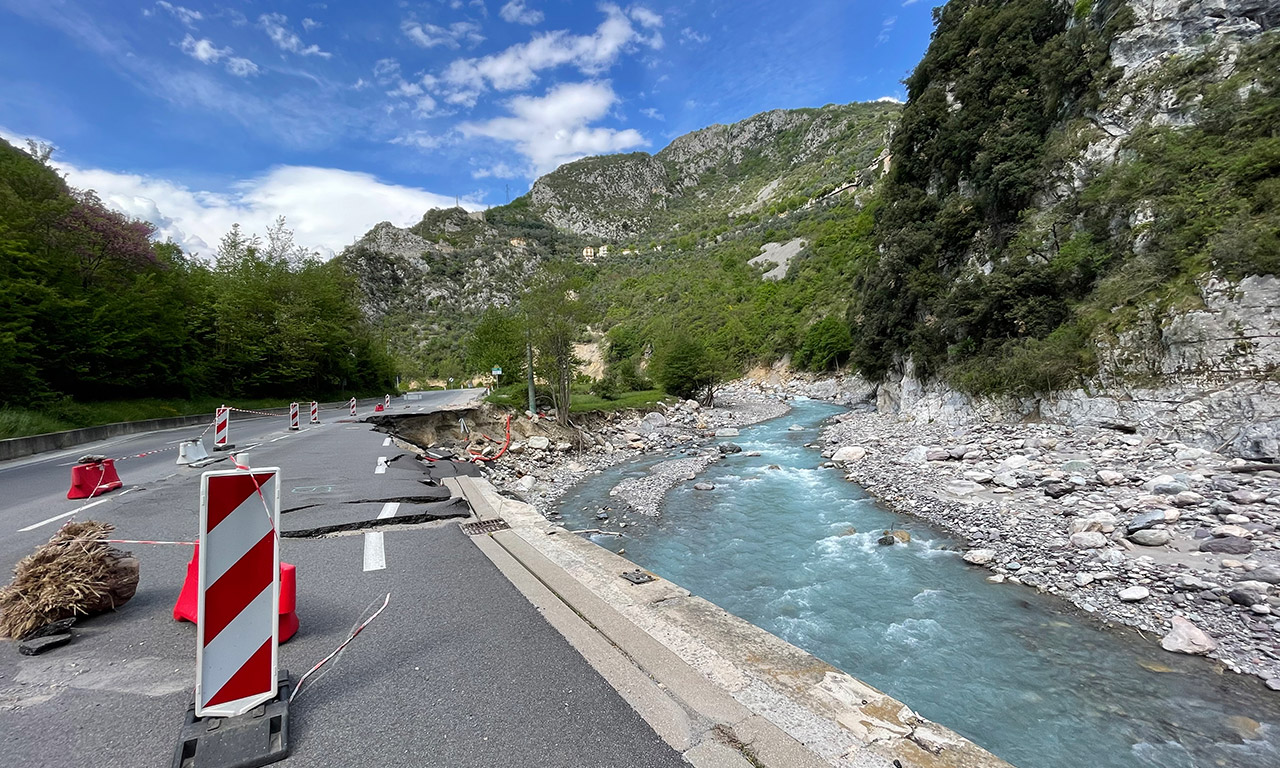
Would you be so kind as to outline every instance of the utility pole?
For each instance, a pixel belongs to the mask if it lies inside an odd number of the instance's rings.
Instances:
[[[536,408],[533,367],[533,354],[530,333],[527,325],[527,342],[526,346],[527,358],[527,363],[528,409],[531,414],[537,414]]]

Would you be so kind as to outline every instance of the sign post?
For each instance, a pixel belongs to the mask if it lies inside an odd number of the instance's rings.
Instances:
[[[280,503],[278,468],[213,471],[201,475],[197,628],[196,717],[237,717],[276,697],[278,677],[279,540],[277,535]]]

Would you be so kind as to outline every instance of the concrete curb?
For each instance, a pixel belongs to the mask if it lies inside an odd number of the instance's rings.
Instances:
[[[1009,764],[948,729],[923,719],[908,707],[788,643],[661,578],[636,586],[619,577],[637,565],[547,521],[528,504],[504,498],[487,481],[463,477],[446,481],[454,492],[466,496],[479,520],[502,518],[512,529],[474,538],[475,542],[670,745],[695,766],[791,768],[840,767],[1009,768]]]

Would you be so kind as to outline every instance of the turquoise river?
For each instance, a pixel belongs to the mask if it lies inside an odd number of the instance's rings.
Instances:
[[[1103,627],[1066,603],[1019,586],[986,583],[988,572],[962,563],[957,542],[922,522],[887,511],[804,444],[816,441],[821,423],[842,410],[827,403],[800,400],[787,416],[744,429],[734,442],[761,456],[731,455],[700,475],[717,489],[703,493],[684,483],[669,493],[660,519],[625,513],[608,491],[624,478],[641,475],[666,456],[633,461],[596,474],[569,491],[559,504],[567,526],[575,529],[597,527],[596,512],[609,507],[612,529],[620,519],[628,522],[623,539],[599,536],[596,541],[703,597],[898,698],[928,718],[947,725],[1021,768],[1113,768],[1280,767],[1280,693],[1270,692],[1258,680],[1224,672],[1214,661],[1171,654],[1127,631]],[[907,546],[880,547],[875,540],[888,528],[906,529],[913,537]]]

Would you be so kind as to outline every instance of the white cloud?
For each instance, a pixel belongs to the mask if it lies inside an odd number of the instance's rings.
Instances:
[[[418,130],[392,139],[390,143],[397,145],[415,147],[421,149],[434,149],[438,147],[443,143],[443,139],[428,133],[429,132]]]
[[[883,96],[873,100],[877,103],[888,103],[901,104],[905,103],[902,99],[896,96]]]
[[[372,71],[375,79],[379,84],[386,85],[398,78],[400,71],[400,64],[393,58],[385,58],[377,61]]]
[[[191,35],[187,33],[180,45],[181,50],[188,55],[206,64],[215,62],[233,53],[231,47],[220,49],[208,39],[196,39]]]
[[[627,14],[613,3],[601,6],[607,17],[591,35],[572,35],[564,30],[536,34],[529,42],[514,45],[499,53],[480,58],[458,59],[452,62],[441,76],[441,87],[450,103],[474,103],[477,95],[491,87],[498,90],[518,90],[528,88],[538,78],[538,72],[564,65],[573,65],[586,75],[600,74],[614,64],[620,54],[629,47],[639,44],[656,49],[662,47],[661,35],[655,32],[647,37],[636,30]],[[632,15],[639,14],[638,22],[645,25],[661,18],[644,9],[632,9]]]
[[[523,0],[511,0],[501,7],[499,14],[502,19],[511,23],[534,25],[541,23],[545,18],[543,13],[535,9],[527,8]]]
[[[430,207],[453,207],[455,197],[380,181],[373,174],[307,166],[277,166],[257,176],[230,183],[225,191],[200,190],[163,178],[84,167],[58,160],[56,152],[52,163],[73,187],[96,190],[103,202],[114,209],[156,224],[159,239],[171,238],[189,252],[211,256],[221,238],[236,222],[249,232],[263,233],[279,214],[286,216],[299,244],[329,257],[362,235],[376,223],[388,220],[402,227],[417,222]],[[0,138],[25,149],[26,137],[0,127]],[[403,143],[422,145],[430,140],[425,134],[415,134]],[[463,206],[474,211],[484,206],[464,198]]]
[[[655,108],[650,107],[639,110],[641,114],[651,119],[661,121],[665,120],[665,116]]]
[[[897,16],[891,16],[884,19],[881,29],[877,38],[877,45],[885,43],[889,40],[892,32],[896,24]]]
[[[628,10],[628,14],[638,23],[647,28],[657,28],[663,26],[663,20],[660,15],[642,6],[633,6]]]
[[[301,23],[305,31],[311,31],[324,25],[320,22],[310,18],[304,18]]]
[[[410,20],[404,20],[401,25],[402,32],[418,45],[428,49],[440,46],[457,50],[464,42],[469,46],[477,45],[486,39],[480,33],[480,26],[472,22],[455,22],[446,28],[427,23],[422,23]]]
[[[287,17],[281,13],[262,14],[259,18],[259,24],[278,48],[285,51],[295,53],[302,56],[319,56],[326,59],[331,57],[331,53],[323,51],[315,44],[308,46],[304,45],[300,37],[286,26]]]
[[[511,115],[477,123],[463,123],[458,127],[465,136],[481,136],[512,144],[529,162],[529,176],[537,176],[550,171],[562,164],[585,156],[622,151],[644,145],[647,141],[635,129],[619,130],[589,125],[606,115],[619,99],[607,81],[556,85],[544,97],[516,96],[506,103]]]
[[[686,27],[681,30],[680,39],[681,44],[691,43],[698,44],[704,44],[710,40],[709,35],[699,33],[690,27]]]
[[[180,47],[184,53],[205,64],[213,64],[226,58],[226,68],[229,73],[241,77],[246,77],[259,73],[259,67],[252,61],[246,58],[231,56],[233,49],[229,47],[225,48],[219,48],[211,41],[207,39],[196,39],[188,33],[181,42]]]
[[[306,166],[278,166],[254,178],[233,183],[225,193],[193,189],[164,179],[58,164],[73,186],[95,189],[106,204],[132,216],[145,219],[158,226],[158,237],[171,238],[189,252],[211,255],[232,224],[239,223],[246,231],[264,233],[276,216],[285,215],[298,243],[329,257],[382,221],[389,220],[402,227],[418,221],[430,207],[452,207],[454,198],[416,188],[383,183],[371,174]],[[467,206],[473,209],[480,207],[470,202]]]
[[[234,75],[242,77],[246,77],[259,73],[259,67],[251,60],[241,57],[232,57],[228,59],[226,67],[228,72]]]
[[[183,24],[194,29],[194,22],[204,19],[200,11],[190,9],[180,6],[176,6],[164,0],[161,0],[155,4],[168,12]]]
[[[496,178],[518,178],[522,175],[520,170],[512,167],[505,163],[498,163],[490,167],[477,169],[472,172],[473,179]]]

